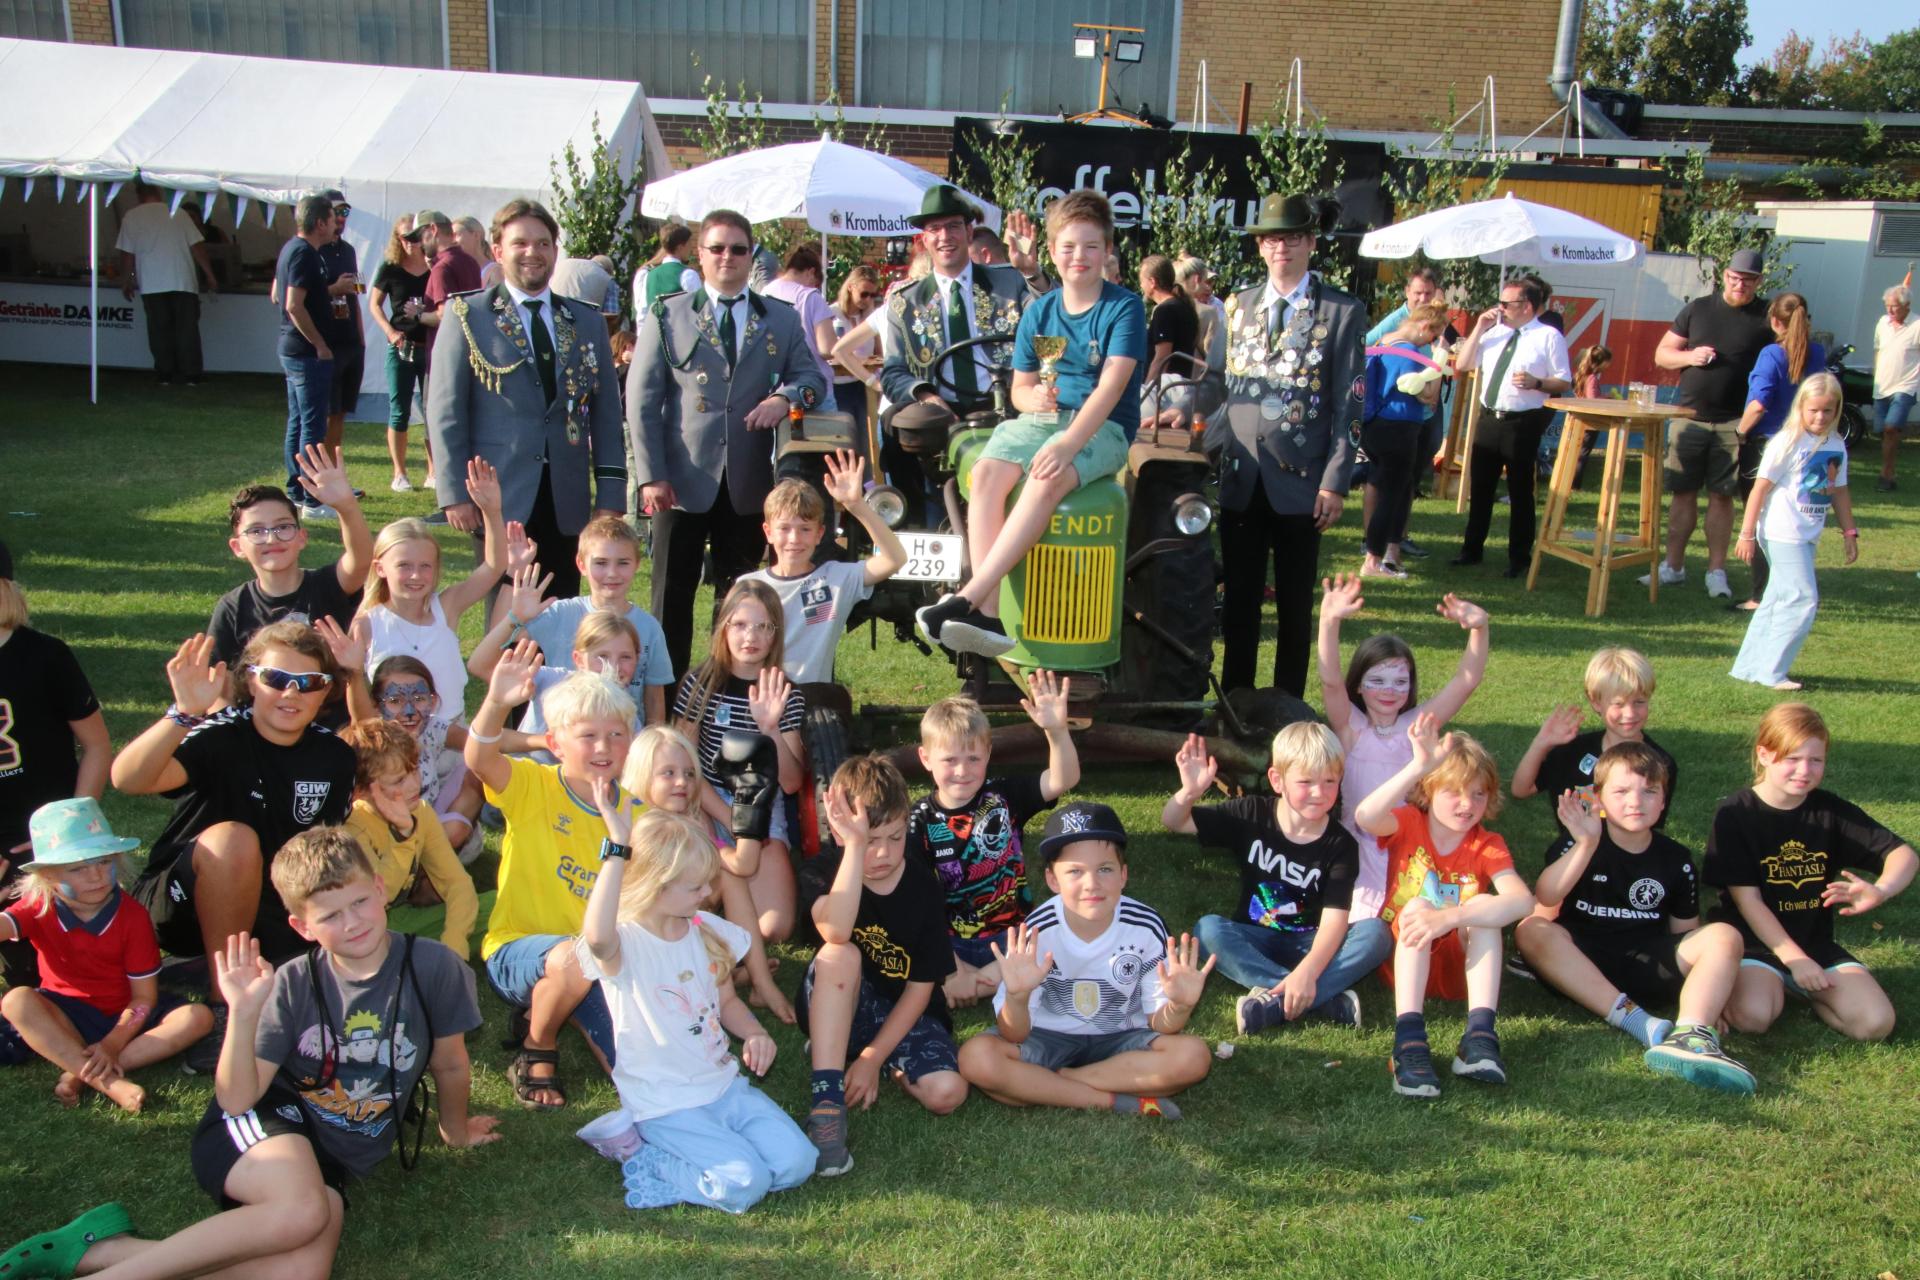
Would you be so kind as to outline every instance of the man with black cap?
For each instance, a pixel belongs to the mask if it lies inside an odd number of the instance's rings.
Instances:
[[[1695,418],[1670,421],[1664,483],[1671,495],[1665,561],[1655,568],[1662,586],[1685,582],[1684,553],[1699,517],[1699,493],[1706,489],[1707,590],[1710,597],[1732,597],[1725,568],[1741,468],[1739,424],[1746,406],[1748,381],[1762,350],[1774,341],[1765,300],[1757,293],[1765,265],[1761,253],[1747,248],[1732,255],[1723,270],[1721,291],[1688,301],[1657,348],[1653,359],[1660,368],[1681,371],[1679,404],[1695,411]]]
[[[335,215],[333,238],[319,247],[331,305],[331,322],[327,336],[334,355],[332,381],[325,440],[329,452],[338,450],[343,439],[345,418],[356,408],[364,369],[365,351],[356,250],[345,238],[351,206],[339,189],[326,189],[317,194],[331,202]]]
[[[413,228],[404,238],[419,242],[430,263],[425,305],[419,319],[427,328],[437,328],[441,321],[441,310],[454,294],[476,291],[482,287],[480,264],[461,246],[451,219],[440,210],[424,209],[416,214]]]
[[[1358,299],[1327,284],[1308,268],[1327,203],[1304,196],[1267,195],[1249,229],[1267,269],[1267,280],[1229,298],[1225,403],[1208,421],[1207,448],[1218,459],[1224,577],[1222,681],[1226,688],[1253,687],[1268,559],[1272,558],[1278,627],[1273,686],[1302,697],[1311,649],[1320,536],[1342,513],[1363,406],[1366,312]]]
[[[1011,358],[1011,340],[1027,301],[1047,291],[1050,283],[1038,270],[1032,219],[1021,210],[1008,211],[1005,224],[1009,240],[1009,265],[977,264],[971,258],[972,230],[982,213],[954,186],[944,184],[928,189],[919,213],[908,218],[933,269],[919,281],[891,294],[876,324],[884,328],[883,347],[887,357],[879,374],[884,395],[895,406],[914,400],[948,403],[960,416],[987,405],[992,362]],[[919,524],[923,487],[918,463],[890,438],[883,443],[883,467],[908,497],[908,523]],[[995,333],[1008,334],[1008,347],[974,347],[966,357],[934,368],[933,357],[950,344]]]

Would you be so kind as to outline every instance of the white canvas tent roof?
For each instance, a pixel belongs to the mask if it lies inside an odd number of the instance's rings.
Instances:
[[[91,182],[127,180],[138,172],[162,187],[228,193],[284,206],[314,188],[340,187],[360,213],[384,220],[421,208],[489,212],[509,198],[547,193],[551,161],[570,140],[585,158],[596,114],[604,137],[626,156],[643,147],[649,174],[664,175],[672,168],[640,84],[386,67],[0,39],[0,175],[57,176]]]

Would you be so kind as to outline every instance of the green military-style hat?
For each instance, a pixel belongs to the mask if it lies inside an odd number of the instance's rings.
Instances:
[[[964,218],[971,223],[982,221],[982,211],[965,198],[959,189],[949,184],[942,184],[926,190],[920,212],[905,219],[909,224],[917,228],[931,221],[956,216]]]
[[[1319,232],[1321,228],[1322,209],[1319,201],[1308,196],[1271,194],[1262,199],[1257,218],[1246,229],[1248,234],[1257,235],[1304,231]]]

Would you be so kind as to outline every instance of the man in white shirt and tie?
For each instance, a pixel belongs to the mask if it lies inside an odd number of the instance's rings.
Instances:
[[[1534,498],[1538,448],[1553,414],[1545,400],[1570,390],[1572,376],[1565,336],[1537,319],[1545,299],[1536,283],[1520,277],[1502,284],[1499,304],[1481,314],[1459,348],[1458,367],[1476,366],[1480,374],[1474,388],[1482,407],[1468,464],[1470,490],[1469,513],[1460,554],[1451,562],[1457,566],[1481,563],[1495,503],[1497,482],[1504,470],[1510,499],[1507,578],[1519,578],[1530,566],[1536,530]]]
[[[695,601],[707,551],[712,548],[715,607],[738,576],[757,567],[765,547],[763,505],[773,483],[773,429],[787,419],[790,408],[811,409],[828,390],[792,305],[749,290],[753,243],[751,225],[738,212],[717,209],[703,220],[694,239],[705,283],[695,291],[657,296],[643,313],[627,384],[627,423],[642,511],[653,518],[652,612],[661,624],[675,673],[688,670]]]

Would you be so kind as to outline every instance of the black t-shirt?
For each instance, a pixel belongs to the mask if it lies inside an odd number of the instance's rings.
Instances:
[[[425,330],[416,316],[408,316],[405,312],[406,303],[415,300],[425,301],[429,272],[423,271],[416,276],[397,263],[383,262],[374,275],[370,287],[385,294],[389,324],[404,335],[410,343],[418,344],[424,340]]]
[[[893,892],[882,896],[863,884],[852,939],[862,955],[862,975],[886,1000],[898,1002],[908,983],[929,982],[935,986],[926,1012],[951,1028],[951,1016],[940,984],[957,969],[948,935],[942,893],[925,866],[909,856]]]
[[[909,818],[908,850],[921,856],[945,895],[947,922],[954,936],[964,938],[998,934],[1023,920],[1031,906],[1021,842],[1021,829],[1032,816],[1054,806],[1042,793],[1039,775],[987,779],[973,798],[950,810],[939,805],[937,794],[921,799]]]
[[[1621,849],[1603,827],[1601,839],[1584,873],[1565,896],[1557,922],[1572,933],[1623,942],[1663,936],[1671,932],[1669,920],[1697,918],[1700,909],[1698,882],[1691,856],[1684,846],[1658,831],[1652,832],[1649,847],[1638,855]]]
[[[187,774],[187,785],[168,794],[175,802],[174,814],[151,849],[143,882],[165,874],[205,829],[223,822],[238,822],[255,830],[267,866],[287,840],[313,826],[342,823],[351,807],[355,770],[355,751],[327,729],[314,725],[295,743],[285,746],[270,742],[253,729],[251,707],[229,707],[189,733],[173,754]],[[287,910],[263,872],[261,909],[254,929],[270,959],[278,960],[307,946],[286,924]]]
[[[1174,354],[1198,355],[1199,317],[1192,302],[1175,298],[1155,305],[1150,316],[1146,345],[1150,362],[1156,344],[1170,341]],[[1169,362],[1164,368],[1178,377],[1192,376],[1192,367],[1185,361]]]
[[[1791,939],[1817,960],[1833,940],[1833,912],[1822,904],[1823,888],[1845,868],[1876,876],[1883,870],[1885,856],[1905,842],[1852,803],[1818,788],[1795,810],[1775,809],[1749,788],[1722,800],[1713,820],[1704,867],[1706,882],[1717,887],[1755,886]],[[1713,917],[1737,925],[1753,948],[1761,945],[1726,892]]]
[[[331,346],[363,346],[359,300],[357,295],[349,294],[329,300],[328,313],[330,328],[323,330]],[[352,245],[344,240],[337,240],[321,246],[319,252],[326,270],[326,283],[330,287],[347,273],[358,274],[357,255]]]
[[[1542,761],[1536,776],[1536,788],[1547,800],[1557,833],[1547,852],[1548,862],[1558,859],[1571,844],[1570,835],[1559,819],[1557,809],[1558,796],[1571,789],[1591,805],[1595,803],[1594,768],[1604,749],[1605,729],[1597,729],[1578,735],[1571,742],[1552,748]],[[1641,741],[1665,763],[1668,773],[1666,805],[1655,827],[1664,827],[1677,793],[1678,768],[1674,758],[1647,735]]]
[[[1228,851],[1239,860],[1240,889],[1233,919],[1285,932],[1304,932],[1318,929],[1323,909],[1350,910],[1358,862],[1357,842],[1340,822],[1329,819],[1321,835],[1303,844],[1290,840],[1277,823],[1274,799],[1247,795],[1218,805],[1198,807],[1191,813],[1201,846]]]
[[[326,292],[328,281],[326,265],[321,253],[297,235],[283,246],[276,264],[276,280],[282,302],[278,312],[279,334],[277,350],[280,355],[298,358],[313,358],[317,353],[315,348],[290,320],[285,304],[292,288],[305,288],[304,308],[316,331],[332,345],[332,303]]]
[[[1680,405],[1694,410],[1702,421],[1721,422],[1741,418],[1747,401],[1748,380],[1762,350],[1775,340],[1766,318],[1767,300],[1757,298],[1739,309],[1729,306],[1718,292],[1688,301],[1670,327],[1692,346],[1710,346],[1716,351],[1715,359],[1705,367],[1684,367],[1680,372]]]
[[[225,593],[214,607],[207,630],[215,645],[215,660],[228,663],[230,667],[237,663],[249,639],[263,627],[283,620],[312,624],[323,617],[332,617],[343,629],[349,626],[362,594],[343,590],[335,564],[305,570],[297,590],[284,596],[268,596],[253,579]]]
[[[60,640],[23,625],[0,648],[0,856],[17,864],[28,859],[10,856],[7,851],[28,839],[30,814],[41,805],[74,796],[79,765],[71,722],[86,719],[101,707],[70,648]]]

